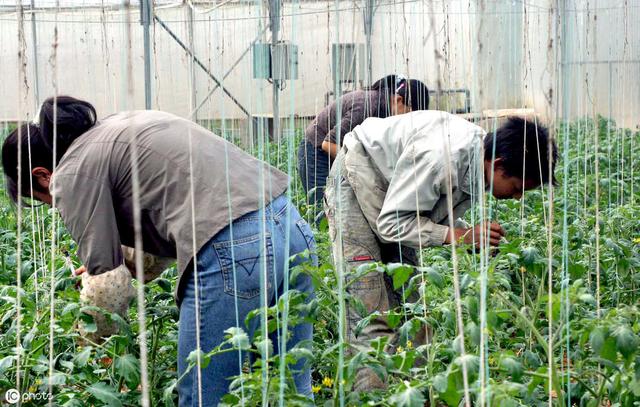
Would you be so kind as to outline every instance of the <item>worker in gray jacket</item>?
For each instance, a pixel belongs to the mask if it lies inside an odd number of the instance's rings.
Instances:
[[[487,222],[470,227],[459,220],[472,203],[472,198],[478,199],[487,189],[498,199],[520,198],[523,192],[554,180],[548,169],[548,131],[542,126],[520,118],[510,118],[493,134],[487,135],[483,129],[457,116],[438,111],[418,111],[384,119],[370,118],[345,136],[343,146],[328,177],[325,195],[325,205],[336,268],[342,267],[349,283],[347,292],[362,302],[369,313],[376,311],[383,313],[399,305],[400,297],[385,274],[374,272],[354,280],[352,274],[362,264],[385,261],[381,254],[383,245],[400,245],[416,250],[429,246],[441,246],[455,241],[468,244],[479,244],[481,240],[492,246],[497,246],[504,235],[504,229],[497,222]],[[389,336],[388,346],[391,351],[399,339],[383,318],[373,319],[356,337],[355,328],[362,316],[348,302],[347,319],[348,340],[353,345],[367,345],[370,340],[380,336]],[[358,391],[384,387],[384,382],[370,369],[362,369],[357,373],[354,389]],[[449,221],[448,196],[450,192],[454,222]],[[557,156],[556,145],[552,144],[553,169]],[[417,342],[429,339],[423,336]]]
[[[332,162],[335,158],[341,146],[344,135],[360,124],[368,117],[386,117],[404,113],[414,110],[428,110],[429,92],[425,84],[415,79],[409,79],[396,75],[389,75],[373,83],[371,87],[346,93],[320,111],[313,121],[305,130],[305,136],[298,149],[298,172],[302,182],[303,188],[310,196],[310,203],[320,203],[322,198],[326,179]]]
[[[113,313],[124,314],[132,294],[130,268],[135,268],[121,246],[134,247],[154,256],[175,259],[177,264],[176,300],[180,310],[178,340],[179,406],[217,405],[249,355],[245,351],[223,352],[212,356],[209,364],[189,369],[189,354],[198,348],[205,354],[223,343],[227,330],[233,327],[245,329],[250,338],[258,328],[258,317],[245,324],[245,318],[255,309],[273,306],[290,288],[312,296],[311,278],[305,275],[298,276],[289,286],[288,272],[311,253],[311,261],[315,262],[313,233],[284,192],[290,183],[287,175],[191,121],[160,111],[124,111],[97,121],[95,108],[89,103],[65,95],[43,102],[38,124],[24,124],[9,135],[2,145],[2,162],[8,192],[17,203],[25,196],[55,206],[70,234],[77,243],[77,253],[84,265],[82,298]],[[270,333],[269,338],[280,351],[312,340],[312,326],[308,323],[289,323],[289,338]],[[297,392],[311,397],[311,375],[303,360],[290,367]],[[151,279],[156,273],[146,268],[135,273]]]

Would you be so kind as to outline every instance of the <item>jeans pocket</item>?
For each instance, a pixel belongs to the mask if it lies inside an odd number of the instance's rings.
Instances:
[[[264,234],[260,233],[255,235],[230,241],[215,243],[214,248],[217,253],[221,267],[225,293],[243,299],[250,299],[260,295],[261,283],[266,278],[265,285],[268,292],[273,291],[273,263],[274,259],[272,239],[270,233]]]

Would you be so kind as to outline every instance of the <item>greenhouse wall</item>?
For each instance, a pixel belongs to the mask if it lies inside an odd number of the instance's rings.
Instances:
[[[378,3],[373,19],[371,76],[374,80],[392,72],[422,80],[432,89],[468,89],[471,94],[471,112],[481,113],[485,109],[531,108],[544,119],[607,115],[626,126],[636,126],[640,120],[640,35],[630,22],[640,18],[640,7],[617,7],[617,2],[600,2],[589,8],[577,1],[567,1],[557,21],[549,11],[555,2],[545,1],[478,4],[461,1],[427,3],[423,2]],[[52,8],[35,9],[39,99],[54,94],[70,94],[93,101],[102,115],[124,109],[145,108],[143,32],[137,7],[126,10],[110,7],[78,7],[56,11]],[[155,13],[178,38],[194,49],[196,58],[212,73],[251,115],[272,114],[272,85],[266,80],[253,78],[252,52],[247,50],[254,40],[269,42],[268,11],[258,5],[234,2],[207,9],[168,5],[157,5]],[[283,82],[280,93],[280,116],[312,117],[338,89],[332,77],[331,52],[332,43],[365,43],[363,2],[284,2],[281,14],[280,39],[298,46],[298,79]],[[193,67],[195,82],[191,85],[191,58],[157,22],[151,26],[152,107],[200,120],[245,119],[247,115],[219,89],[206,98],[216,84],[197,64]],[[0,16],[1,93],[20,97],[0,99],[0,119],[8,120],[31,117],[37,105],[31,13],[25,12],[22,25],[17,12],[7,11]],[[355,83],[342,83],[341,92],[368,84],[364,76]],[[21,68],[19,53],[22,48],[26,58]],[[24,29],[24,43],[20,44],[19,27]],[[26,81],[19,81],[20,68],[26,73]],[[564,44],[553,38],[565,38]],[[194,107],[204,103],[194,114]],[[188,34],[193,28],[193,40]]]

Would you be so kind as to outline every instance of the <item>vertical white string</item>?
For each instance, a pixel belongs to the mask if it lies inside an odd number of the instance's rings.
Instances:
[[[55,284],[57,235],[58,230],[57,225],[58,221],[56,211],[56,196],[52,195],[51,228],[50,274],[49,301],[50,306],[49,315],[49,372],[48,389],[51,396],[49,400],[49,406],[53,407],[53,383],[54,359],[54,339],[55,317]],[[53,161],[52,168],[54,174],[57,166],[57,139],[58,135],[57,128],[57,107],[58,85],[58,68],[57,64],[58,38],[58,15],[60,7],[59,0],[56,0],[56,5],[54,15],[54,30],[51,55],[49,60],[52,70],[52,80],[54,92],[53,99],[53,148],[52,157]]]
[[[554,186],[552,181],[553,173],[553,139],[556,133],[557,102],[559,95],[558,87],[559,76],[557,72],[559,47],[560,27],[561,22],[558,13],[560,0],[556,0],[549,10],[549,39],[550,43],[547,49],[547,64],[552,66],[551,72],[552,80],[549,90],[548,103],[548,118],[553,121],[549,127],[549,136],[547,142],[548,175],[549,179],[548,193],[549,217],[547,227],[547,262],[548,276],[547,287],[548,351],[548,399],[549,407],[553,407],[554,393],[554,378],[555,374],[553,345],[554,343],[553,320],[553,240],[554,214]],[[555,397],[561,397],[557,393]]]
[[[337,374],[339,403],[340,407],[344,407],[345,403],[345,399],[344,376],[343,377],[345,359],[344,361],[346,325],[345,280],[347,269],[343,255],[342,222],[344,218],[344,210],[340,196],[340,183],[339,181],[333,186],[336,199],[336,213],[335,217],[336,235],[336,244],[338,249],[333,251],[337,254],[335,261],[335,269],[337,282],[339,309],[339,317],[338,326],[339,332],[338,351],[338,361]],[[336,123],[342,116],[342,106],[340,100],[340,70],[336,68],[336,76],[334,79],[334,92],[336,99]],[[335,42],[340,43],[340,24],[339,1],[334,0],[334,7],[336,14],[334,21],[335,29]],[[336,141],[340,145],[342,136],[339,129],[336,135]],[[335,180],[340,180],[343,175],[339,167],[336,175]]]
[[[31,227],[32,249],[32,253],[31,257],[32,261],[34,284],[35,308],[37,320],[40,314],[39,303],[39,293],[38,274],[39,270],[38,261],[38,248],[36,236],[36,228],[40,230],[39,223],[36,225],[36,218],[37,214],[36,207],[33,199],[30,199],[30,215]],[[30,127],[27,125],[27,135],[28,168],[32,169],[31,140],[31,134]],[[33,187],[33,179],[31,176],[29,180],[30,188],[30,196],[32,196],[34,188]]]
[[[464,326],[461,295],[459,279],[459,268],[457,252],[457,243],[453,232],[455,228],[454,223],[452,189],[452,179],[453,173],[451,157],[448,122],[443,129],[443,145],[446,159],[447,193],[447,205],[449,224],[449,229],[447,233],[451,233],[451,255],[456,313],[457,331],[457,339],[460,345],[460,358],[463,381],[464,401],[466,407],[470,407],[471,404],[465,343]],[[432,40],[436,70],[436,90],[438,95],[442,89],[442,79],[440,65],[440,58],[438,52],[437,35],[435,17],[434,0],[430,0],[429,5],[429,12],[430,36]]]
[[[20,392],[21,380],[21,357],[23,353],[21,343],[21,306],[22,278],[21,274],[22,266],[22,181],[22,140],[25,135],[22,134],[22,123],[18,121],[17,126],[17,191],[18,203],[17,207],[16,272],[16,372],[16,387]],[[23,84],[26,84],[26,63],[25,56],[24,23],[23,6],[19,2],[16,7],[17,11],[19,52],[18,59],[19,64],[18,79],[18,96],[17,101],[18,119],[22,119],[23,98],[26,98],[26,92],[23,96]]]
[[[196,227],[195,222],[195,192],[193,158],[193,151],[192,132],[190,127],[188,133],[189,157],[190,208],[191,212],[192,256],[195,304],[194,305],[195,321],[196,343],[196,351],[198,356],[196,360],[197,396],[199,406],[203,406],[202,391],[202,372],[201,349],[201,333],[200,328],[201,318],[199,277],[198,273],[197,258]],[[190,1],[186,1],[185,8],[191,21],[188,22],[188,41],[189,47],[192,51],[189,60],[189,111],[194,111],[195,106],[194,102],[195,98],[195,55],[193,25],[193,7]]]
[[[138,337],[140,352],[141,398],[141,406],[150,407],[149,392],[148,363],[148,352],[146,322],[146,307],[144,293],[144,272],[143,251],[140,196],[140,182],[138,148],[135,131],[129,129],[129,136],[131,152],[131,172],[134,230],[136,279],[138,280],[137,293]],[[134,94],[132,44],[132,29],[131,11],[127,0],[124,15],[126,24],[125,35],[126,46],[125,50],[126,72],[126,88],[128,101],[133,100]]]

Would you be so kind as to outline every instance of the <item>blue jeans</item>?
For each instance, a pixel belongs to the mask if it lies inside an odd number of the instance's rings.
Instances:
[[[303,139],[298,149],[298,170],[302,183],[304,189],[310,204],[321,204],[326,183],[326,179],[329,173],[331,163],[328,154],[320,148],[314,146],[306,140]],[[308,192],[312,190],[316,188],[310,196]]]
[[[206,353],[223,342],[226,328],[241,327],[246,331],[245,318],[250,311],[260,307],[266,302],[271,307],[284,292],[284,272],[305,259],[300,259],[290,262],[289,257],[309,249],[312,254],[311,261],[317,265],[314,239],[311,229],[286,196],[282,195],[262,209],[243,216],[214,236],[199,252],[197,256],[200,332],[200,344],[202,351]],[[216,406],[221,397],[228,392],[231,377],[238,375],[246,357],[245,352],[233,351],[213,356],[208,366],[201,371],[203,406]],[[188,367],[187,356],[196,348],[195,287],[192,269],[187,271],[191,276],[185,281],[180,312],[178,354],[178,370],[180,377]],[[198,379],[196,366],[178,383],[179,407],[198,406]],[[292,369],[297,392],[311,397],[311,379],[309,368],[303,369],[304,361],[299,361]],[[306,323],[290,327],[291,337],[286,346],[290,348],[301,341],[312,339],[312,325]],[[312,296],[313,291],[310,276],[300,274],[291,288]],[[255,331],[260,328],[260,317],[254,317],[247,333],[251,339]],[[270,336],[275,352],[278,352],[279,339],[276,331]]]

